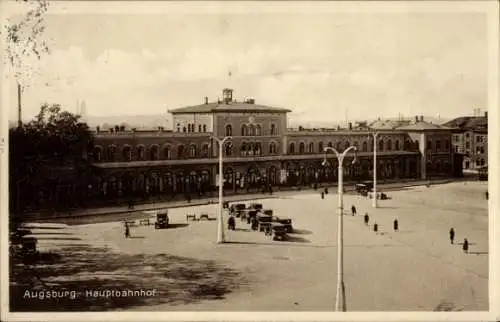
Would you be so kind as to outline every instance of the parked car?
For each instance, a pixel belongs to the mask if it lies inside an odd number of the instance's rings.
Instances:
[[[168,228],[169,220],[168,211],[160,211],[162,212],[157,213],[156,217],[155,228],[156,229],[164,229]]]
[[[273,220],[272,221],[273,217],[270,215],[269,215],[262,213],[258,213],[257,216],[257,218],[259,226],[259,231],[266,231],[266,227],[267,228],[272,224]]]
[[[290,218],[283,217],[273,216],[273,222],[282,224],[285,228],[288,233],[294,232],[293,231],[292,219]]]
[[[251,209],[257,210],[261,210],[263,209],[263,205],[260,203],[251,203],[248,208]]]
[[[285,225],[279,223],[273,222],[271,225],[271,235],[273,239],[273,240],[277,240],[281,241],[285,239],[287,235],[287,231]]]

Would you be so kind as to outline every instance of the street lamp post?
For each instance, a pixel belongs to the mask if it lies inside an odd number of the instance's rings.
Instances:
[[[354,146],[350,146],[340,154],[334,147],[325,147],[324,150],[325,154],[324,158],[323,165],[327,165],[327,160],[326,156],[328,151],[333,151],[338,159],[338,207],[339,211],[338,222],[337,269],[337,285],[336,302],[335,311],[346,311],[345,291],[345,287],[343,279],[343,162],[344,158],[349,151],[352,150],[356,151],[358,149]],[[353,163],[356,161],[354,158]]]
[[[377,139],[378,133],[370,133],[373,137],[374,144],[373,145],[374,152],[373,157],[373,193],[372,204],[373,208],[377,208],[378,207],[377,196]]]
[[[219,186],[218,214],[217,235],[217,243],[219,244],[224,243],[225,239],[224,232],[224,227],[222,211],[223,209],[223,148],[226,141],[231,139],[230,135],[220,139],[216,137],[211,137],[218,142],[219,146],[219,178],[218,182]]]

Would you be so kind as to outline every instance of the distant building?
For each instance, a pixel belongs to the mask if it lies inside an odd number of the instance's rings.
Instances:
[[[488,165],[488,125],[487,112],[482,116],[469,116],[456,118],[444,124],[446,126],[452,128],[452,147],[454,152],[464,154],[463,167],[465,169],[477,170]]]

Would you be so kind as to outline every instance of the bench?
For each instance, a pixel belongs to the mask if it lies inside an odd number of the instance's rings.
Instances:
[[[209,215],[206,213],[202,213],[199,218],[199,220],[206,219],[204,220],[209,220]]]
[[[194,214],[188,214],[186,215],[186,219],[188,222],[190,218],[192,221],[196,221],[197,219],[196,220],[196,215]]]

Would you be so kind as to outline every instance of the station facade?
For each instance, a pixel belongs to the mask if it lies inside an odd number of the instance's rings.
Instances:
[[[344,163],[344,180],[353,182],[373,179],[374,143],[377,148],[377,180],[427,179],[434,177],[452,177],[460,172],[451,146],[452,132],[449,128],[425,122],[422,117],[416,117],[414,121],[404,126],[392,129],[378,130],[375,143],[372,129],[362,129],[350,126],[345,129],[289,129],[287,122],[288,109],[257,104],[253,98],[236,102],[231,89],[223,89],[223,100],[210,103],[206,97],[201,105],[184,107],[169,111],[173,117],[173,130],[166,130],[161,127],[153,131],[140,131],[125,129],[118,131],[99,131],[94,134],[94,148],[91,155],[93,162],[93,173],[89,187],[89,194],[106,198],[163,195],[202,195],[215,189],[218,182],[219,146],[212,138],[232,137],[223,146],[223,167],[224,191],[237,192],[271,186],[309,186],[314,183],[337,183],[338,162],[334,153],[327,152],[327,163],[323,164],[325,147],[332,147],[340,152],[352,145],[357,147],[357,152],[349,152]]]

